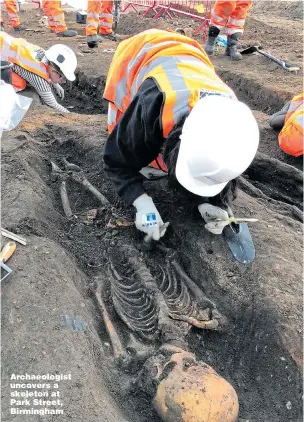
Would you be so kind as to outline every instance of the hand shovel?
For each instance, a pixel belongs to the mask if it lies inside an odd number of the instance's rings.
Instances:
[[[252,46],[245,49],[240,52],[243,55],[253,54],[253,53],[257,52],[275,62],[281,66],[284,69],[291,72],[293,71],[297,72],[300,68],[298,66],[291,64],[285,62],[273,56],[269,53],[262,51],[262,47],[260,46]]]
[[[0,255],[1,275],[1,283],[12,274],[13,270],[4,263],[11,257],[14,252],[16,248],[16,243],[14,242],[8,242],[4,247],[1,252]]]
[[[233,255],[238,262],[245,264],[249,264],[254,260],[255,256],[255,249],[253,241],[247,224],[243,223],[237,224],[233,223],[224,227],[223,234],[225,239]]]

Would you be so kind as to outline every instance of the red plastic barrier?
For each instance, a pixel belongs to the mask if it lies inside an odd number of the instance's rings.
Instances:
[[[129,0],[121,12],[125,12],[130,6],[135,12],[139,13],[138,7],[144,7],[148,9],[141,15],[144,17],[153,12],[153,19],[157,19],[164,14],[167,18],[172,19],[177,16],[184,16],[196,20],[201,21],[201,23],[194,33],[195,35],[199,34],[204,29],[204,39],[207,39],[207,33],[210,21],[211,10],[213,1],[211,0],[139,0]]]
[[[41,7],[42,0],[31,0],[33,4],[34,3],[38,5],[38,8],[42,8]]]
[[[122,8],[122,13],[124,12],[130,7],[137,13],[139,13],[139,10],[135,7],[146,7],[149,9],[143,14],[145,15],[151,11],[152,9],[156,14],[156,7],[157,7],[159,2],[155,0],[137,0],[133,1],[128,1],[123,3],[127,3],[125,7]]]

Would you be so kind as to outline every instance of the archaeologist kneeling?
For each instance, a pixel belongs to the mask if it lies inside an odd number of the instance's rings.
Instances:
[[[259,134],[257,123],[250,110],[244,103],[238,101],[232,90],[217,76],[211,63],[201,46],[195,41],[180,34],[153,29],[141,33],[119,44],[110,67],[105,87],[104,98],[109,101],[108,120],[109,136],[105,145],[104,156],[105,172],[114,185],[117,192],[127,203],[134,205],[137,211],[136,218],[136,228],[158,240],[165,234],[166,228],[152,198],[147,195],[142,183],[141,169],[150,164],[168,173],[170,180],[177,180],[178,184],[193,194],[193,203],[199,204],[198,209],[206,223],[206,228],[213,233],[221,233],[224,226],[218,223],[228,219],[231,213],[231,203],[235,196],[236,186],[236,178],[244,172],[252,161],[258,148]]]
[[[46,51],[39,47],[28,42],[24,39],[20,38],[15,38],[4,32],[0,32],[0,52],[1,60],[6,61],[12,64],[11,71],[12,84],[16,91],[21,91],[27,87],[27,85],[32,86],[45,104],[60,112],[69,112],[66,108],[60,105],[57,101],[53,93],[53,89],[60,99],[64,99],[64,89],[59,85],[67,80],[71,81],[75,81],[75,72],[77,65],[77,59],[75,53],[67,46],[60,44],[53,45]]]
[[[304,93],[301,93],[293,98],[290,102],[286,103],[282,109],[271,116],[269,123],[272,128],[276,130],[281,130],[278,140],[281,148],[285,153],[297,157],[303,155],[303,144],[304,110]]]

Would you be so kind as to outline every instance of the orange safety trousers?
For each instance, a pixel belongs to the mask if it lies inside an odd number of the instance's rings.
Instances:
[[[19,26],[20,24],[20,20],[18,14],[17,4],[16,0],[4,0],[6,9],[8,15],[9,21],[13,29]],[[1,7],[0,10],[0,22],[3,22],[1,14]]]
[[[99,32],[101,35],[110,34],[114,31],[112,30],[113,22],[113,1],[92,0],[88,0],[87,13],[86,35],[93,35],[97,34],[98,27],[99,25]]]
[[[282,150],[286,153],[293,156],[297,157],[303,154],[303,145],[304,123],[304,93],[294,97],[290,103],[288,111],[286,115],[285,120],[284,126],[279,135],[279,144]]]
[[[228,36],[238,32],[243,32],[246,17],[249,10],[252,6],[252,1],[244,1],[240,0],[234,1],[227,1],[217,0],[214,5],[211,12],[211,20],[210,24],[220,29],[226,28]]]
[[[57,33],[59,33],[63,32],[67,30],[67,25],[66,27],[64,13],[61,6],[61,1],[59,0],[43,0],[42,2],[42,6],[44,14],[48,17],[49,28]]]

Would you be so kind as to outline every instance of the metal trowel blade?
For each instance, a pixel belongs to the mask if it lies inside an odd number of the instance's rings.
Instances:
[[[240,223],[227,226],[224,228],[223,233],[225,239],[233,255],[238,262],[245,264],[249,264],[254,260],[255,256],[255,248],[247,223]]]

